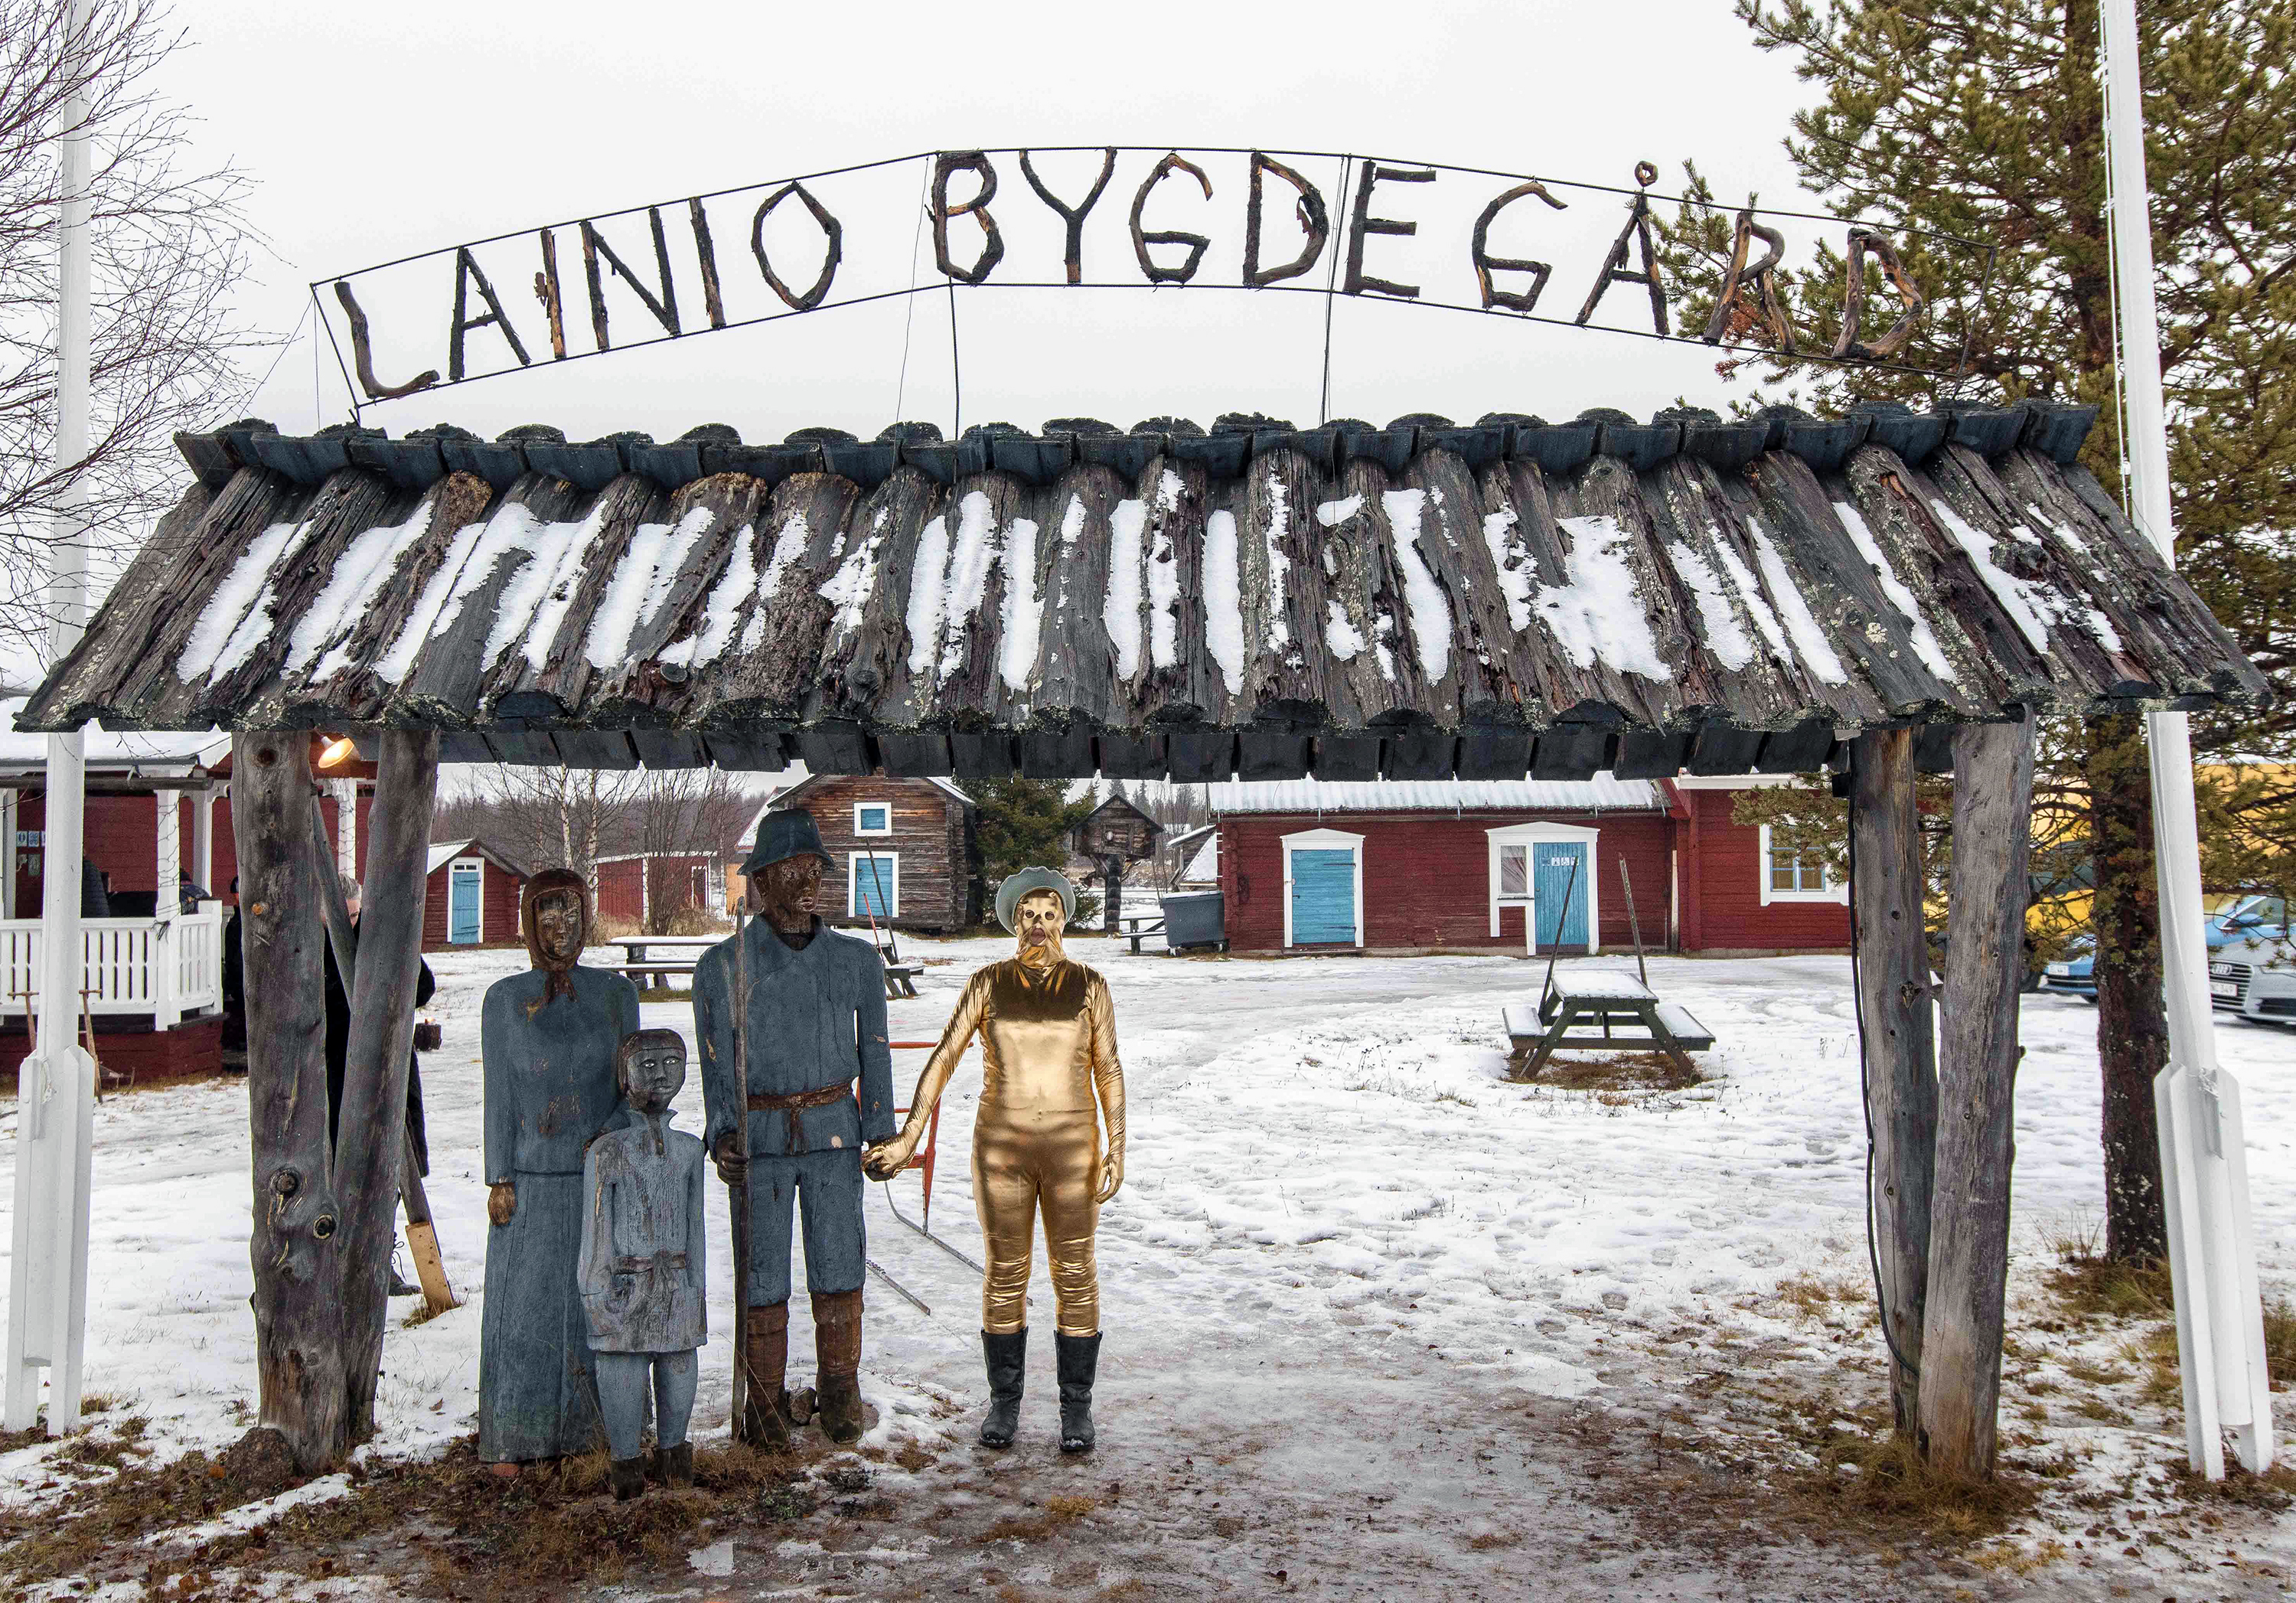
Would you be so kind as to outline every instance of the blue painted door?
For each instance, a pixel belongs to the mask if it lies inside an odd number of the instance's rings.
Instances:
[[[1537,951],[1587,947],[1590,868],[1586,843],[1539,842],[1532,843],[1534,871],[1533,892],[1537,921]],[[1564,901],[1567,889],[1569,900],[1567,909]]]
[[[1347,849],[1298,850],[1292,853],[1292,937],[1293,945],[1337,944],[1352,946],[1356,943],[1355,853]]]
[[[856,854],[852,859],[854,917],[885,919],[894,916],[897,876],[896,859],[889,854]]]
[[[451,864],[448,940],[454,944],[477,944],[481,935],[480,903],[482,864],[458,861]]]

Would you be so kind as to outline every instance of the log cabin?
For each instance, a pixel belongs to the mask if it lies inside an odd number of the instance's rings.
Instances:
[[[836,867],[826,875],[817,906],[824,920],[838,925],[869,927],[873,923],[905,930],[954,933],[980,923],[983,905],[974,801],[949,779],[816,775],[803,779],[769,797],[749,822],[740,851],[745,854],[766,810],[802,806],[812,812]],[[743,880],[737,868],[729,871],[729,894],[739,896]]]

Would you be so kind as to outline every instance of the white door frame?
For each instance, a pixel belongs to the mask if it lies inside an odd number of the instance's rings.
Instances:
[[[882,890],[889,904],[880,916],[888,922],[898,918],[900,903],[900,851],[877,849],[863,844],[848,851],[848,899],[846,917],[849,920],[867,920],[859,900],[860,865],[865,859],[890,859],[891,869]]]
[[[1588,955],[1599,952],[1600,878],[1596,844],[1599,828],[1546,821],[1533,821],[1487,829],[1488,921],[1489,934],[1496,939],[1502,932],[1499,891],[1502,847],[1521,844],[1526,849],[1526,885],[1524,907],[1527,954],[1536,952],[1536,874],[1533,847],[1539,842],[1584,843],[1587,848],[1586,874],[1587,887]]]
[[[476,944],[483,945],[485,941],[486,860],[482,856],[449,859],[449,894],[447,922],[448,943],[452,945],[455,923],[454,892],[456,870],[464,867],[475,868],[476,904],[478,932]]]
[[[1364,857],[1362,834],[1319,827],[1279,837],[1283,855],[1283,900],[1284,945],[1287,949],[1294,946],[1292,920],[1293,883],[1292,854],[1298,851],[1348,850],[1351,853],[1353,871],[1354,947],[1365,947],[1365,910],[1363,892]]]

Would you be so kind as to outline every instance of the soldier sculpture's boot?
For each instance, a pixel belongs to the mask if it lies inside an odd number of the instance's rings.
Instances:
[[[749,1308],[746,1338],[747,1391],[740,1438],[762,1450],[777,1451],[788,1448],[791,1434],[785,1385],[786,1379],[788,1306],[785,1303]]]
[[[1026,1328],[1012,1333],[983,1332],[981,1340],[992,1401],[980,1429],[980,1440],[983,1445],[994,1448],[1007,1448],[1014,1438],[1023,1392],[1027,1336]]]
[[[1090,1410],[1102,1334],[1096,1332],[1087,1337],[1055,1333],[1056,1360],[1061,1410],[1061,1450],[1064,1454],[1087,1451],[1095,1445],[1096,1435]]]
[[[816,1394],[821,1426],[832,1441],[844,1445],[858,1440],[866,1423],[857,1380],[861,1345],[862,1292],[858,1288],[842,1293],[812,1294],[816,1352]]]
[[[628,1500],[638,1496],[644,1491],[646,1483],[645,1462],[642,1458],[610,1460],[609,1469],[610,1485],[617,1501]]]
[[[693,1445],[688,1442],[668,1448],[657,1448],[652,1461],[653,1477],[673,1489],[690,1488],[693,1483]]]

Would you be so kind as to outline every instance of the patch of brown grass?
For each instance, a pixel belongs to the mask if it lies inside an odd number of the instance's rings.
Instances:
[[[2074,1231],[2059,1237],[2052,1245],[2058,1263],[2044,1276],[2044,1283],[2068,1314],[2089,1319],[2149,1319],[2174,1318],[2173,1292],[2166,1264],[2150,1261],[2132,1262],[2103,1256],[2095,1232]]]
[[[492,1603],[562,1598],[578,1588],[614,1582],[634,1566],[674,1564],[700,1527],[720,1520],[805,1519],[821,1506],[816,1489],[836,1492],[867,1486],[865,1472],[832,1468],[813,1478],[819,1452],[768,1456],[741,1446],[696,1446],[694,1488],[672,1492],[657,1487],[628,1504],[606,1497],[606,1456],[597,1452],[500,1479],[477,1459],[474,1439],[464,1438],[436,1461],[355,1467],[349,1494],[285,1510],[264,1525],[180,1548],[152,1543],[153,1535],[275,1494],[299,1482],[274,1432],[258,1431],[217,1459],[196,1451],[156,1470],[135,1463],[33,1515],[0,1512],[0,1578],[24,1587],[68,1575],[86,1575],[93,1583],[139,1580],[150,1595],[176,1596],[188,1578],[226,1566],[263,1568],[292,1581],[357,1573],[373,1560],[362,1549],[381,1541],[413,1558],[395,1576],[411,1596],[482,1598]],[[421,1526],[426,1540],[410,1548],[393,1533]]]
[[[1532,1083],[1562,1090],[1597,1092],[1636,1092],[1680,1090],[1702,1083],[1702,1077],[1694,1073],[1685,1075],[1662,1053],[1620,1052],[1589,1057],[1551,1057]],[[1520,1071],[1511,1076],[1521,1081]]]
[[[2000,1534],[2036,1504],[2038,1493],[2020,1476],[1999,1472],[1992,1480],[1972,1481],[1941,1473],[1922,1458],[1908,1440],[1893,1433],[1876,1434],[1844,1431],[1830,1423],[1818,1434],[1816,1465],[1790,1478],[1792,1493],[1807,1507],[1827,1515],[1830,1520],[1919,1534],[1956,1547]]]
[[[1039,1542],[1075,1524],[1103,1504],[1100,1498],[1087,1495],[1055,1494],[1046,1499],[1041,1513],[1031,1516],[1006,1516],[996,1520],[973,1539],[983,1546],[1004,1541]]]
[[[2267,1302],[2262,1309],[2267,1366],[2274,1391],[2285,1391],[2296,1383],[2296,1303],[2285,1296]]]
[[[1775,1295],[1805,1319],[1821,1321],[1834,1306],[1861,1306],[1872,1303],[1872,1289],[1862,1282],[1848,1279],[1825,1280],[1805,1273],[1780,1282]]]
[[[2191,1501],[2233,1505],[2241,1508],[2280,1514],[2296,1506],[2296,1466],[2284,1460],[2274,1465],[2259,1476],[2248,1471],[2235,1462],[2227,1462],[2225,1480],[2214,1483],[2182,1466],[2175,1470],[2175,1487],[2182,1497]]]

